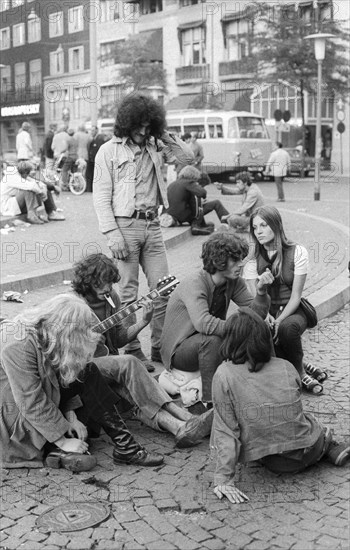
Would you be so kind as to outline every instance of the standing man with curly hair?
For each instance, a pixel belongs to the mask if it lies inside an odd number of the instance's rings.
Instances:
[[[114,257],[119,260],[118,265],[121,277],[120,284],[120,295],[123,304],[133,303],[137,298],[139,282],[139,264],[145,274],[150,289],[155,288],[160,278],[167,276],[169,272],[167,260],[158,214],[158,208],[161,204],[168,208],[167,191],[162,175],[161,166],[161,156],[168,163],[192,164],[193,154],[187,145],[178,138],[169,134],[166,130],[165,110],[158,102],[147,96],[134,92],[124,98],[118,108],[113,138],[101,146],[96,156],[93,189],[94,204],[101,232],[106,235],[109,247]],[[151,360],[160,361],[160,339],[167,302],[167,298],[158,298],[155,303],[153,319],[151,323]],[[126,353],[134,355],[145,363],[149,371],[154,370],[141,349],[139,340],[135,339],[126,346]],[[135,322],[130,315],[131,325]]]

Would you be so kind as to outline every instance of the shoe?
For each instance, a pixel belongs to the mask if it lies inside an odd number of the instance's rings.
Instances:
[[[125,456],[118,453],[117,449],[114,449],[113,454],[113,460],[115,464],[124,464],[140,466],[145,466],[143,467],[152,466],[158,466],[164,462],[164,457],[158,453],[154,453],[148,452],[145,448],[142,448],[132,456]]]
[[[318,367],[315,366],[310,363],[304,363],[304,369],[306,373],[321,383],[325,381],[328,377],[328,376],[327,372]]]
[[[128,350],[124,353],[127,355],[132,355],[141,361],[145,366],[148,372],[153,372],[155,371],[155,367],[151,364],[141,349],[142,348],[138,348],[133,350]]]
[[[44,224],[44,221],[39,218],[36,214],[32,213],[27,215],[27,221],[31,224]]]
[[[65,216],[60,212],[56,211],[52,211],[48,216],[48,220],[53,221],[61,221],[65,220]]]
[[[49,223],[49,220],[47,215],[46,213],[44,214],[40,214],[38,215],[39,219],[43,221],[45,223]]]
[[[285,202],[285,199],[279,198],[278,197],[277,202]]]
[[[64,468],[71,471],[76,472],[88,471],[95,467],[97,463],[97,461],[95,457],[87,453],[87,454],[68,452],[66,452],[60,449],[58,449],[49,453],[46,457],[44,463],[46,467],[55,469]]]
[[[157,362],[162,363],[162,359],[161,355],[160,350],[159,348],[152,347],[151,350],[151,360]]]
[[[350,458],[350,445],[343,443],[339,443],[335,441],[331,441],[330,445],[328,449],[325,454],[326,459],[333,464],[340,467],[344,465],[346,461]]]
[[[316,395],[321,394],[323,391],[323,386],[316,380],[307,374],[304,374],[304,375],[301,379],[303,389],[304,389],[308,392]]]
[[[214,411],[212,409],[198,416],[195,416],[187,421],[178,431],[175,436],[175,443],[178,448],[184,448],[193,446],[199,443],[206,436],[210,435],[213,421],[213,415]]]
[[[212,226],[206,226],[202,227],[193,225],[191,228],[191,234],[195,236],[207,236],[213,233],[214,231],[214,227]]]

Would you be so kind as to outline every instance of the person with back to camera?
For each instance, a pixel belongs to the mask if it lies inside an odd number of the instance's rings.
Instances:
[[[168,371],[175,369],[182,372],[193,373],[200,371],[202,383],[203,403],[211,404],[212,398],[212,378],[221,360],[219,350],[225,330],[227,312],[231,301],[239,306],[249,306],[262,312],[263,317],[267,315],[270,301],[266,290],[274,278],[268,270],[261,276],[257,284],[257,295],[253,298],[241,276],[242,261],[248,252],[248,244],[233,233],[228,231],[223,233],[213,233],[202,246],[203,269],[194,273],[183,280],[171,295],[168,303],[163,330],[161,351],[164,365]]]
[[[271,356],[272,352],[269,328],[260,316],[250,308],[242,307],[227,320],[221,351],[223,361],[213,376],[213,393],[214,417],[211,440],[211,447],[216,455],[216,467],[214,477],[214,492],[219,499],[226,496],[231,503],[243,503],[249,499],[247,495],[237,488],[234,483],[236,464],[258,461],[269,470],[277,474],[287,473],[292,474],[300,472],[324,458],[336,466],[343,466],[350,456],[350,445],[334,442],[330,428],[323,426],[313,415],[303,411],[300,376],[288,360]]]
[[[52,144],[53,138],[57,129],[57,124],[53,123],[49,125],[49,129],[45,137],[43,146],[43,150],[45,159],[45,169],[48,170],[53,170],[54,168],[54,152],[52,148]]]
[[[143,313],[142,320],[126,328],[122,319],[112,324],[111,328],[101,335],[101,340],[95,351],[94,361],[113,391],[126,401],[126,408],[134,407],[134,413],[136,417],[151,428],[162,431],[165,429],[174,435],[176,444],[180,448],[189,447],[200,442],[203,437],[210,434],[212,415],[201,416],[194,416],[184,409],[177,406],[154,378],[150,375],[142,362],[132,355],[119,355],[118,348],[123,346],[132,339],[149,323],[153,313],[153,301],[144,299],[142,303]],[[89,255],[75,264],[72,285],[75,292],[84,299],[96,316],[96,322],[103,321],[118,313],[121,307],[120,298],[112,285],[119,281],[120,277],[116,262],[102,253]]]
[[[202,168],[202,162],[204,158],[203,148],[201,144],[199,143],[198,142],[198,132],[191,132],[191,135],[190,146],[192,150],[194,157],[193,166],[199,170],[200,172]]]
[[[21,128],[16,137],[16,141],[17,161],[31,160],[34,157],[32,140],[30,133],[31,125],[27,122],[23,122]]]
[[[219,200],[206,201],[207,192],[204,187],[210,184],[211,180],[207,174],[202,174],[193,166],[185,166],[180,172],[177,180],[169,185],[167,191],[169,206],[161,215],[161,224],[167,227],[188,222],[191,226],[192,234],[197,235],[210,235],[214,230],[214,225],[205,223],[204,216],[214,210],[220,221],[228,216],[229,213]]]
[[[327,378],[327,373],[319,367],[305,362],[303,358],[302,335],[307,327],[307,318],[301,306],[300,302],[308,271],[309,263],[307,250],[301,245],[290,241],[286,236],[279,211],[274,206],[263,206],[254,211],[250,220],[250,232],[255,245],[254,258],[247,263],[245,270],[245,278],[251,280],[257,280],[267,268],[273,273],[274,281],[268,291],[271,297],[269,321],[273,333],[276,355],[290,361],[294,366],[301,377],[302,385],[305,390],[315,394],[320,394],[323,390],[322,382]]]
[[[291,166],[291,159],[289,153],[283,149],[283,144],[280,142],[276,142],[276,149],[271,154],[267,162],[266,167],[265,174],[274,176],[275,181],[277,190],[277,202],[285,202],[285,197],[283,187],[283,181],[286,175],[287,176]]]
[[[166,131],[165,110],[157,101],[143,94],[133,93],[124,98],[118,108],[113,139],[101,146],[95,158],[95,174],[93,184],[93,198],[101,232],[105,234],[113,256],[120,261],[118,265],[121,277],[120,286],[120,295],[123,304],[133,303],[137,298],[139,281],[139,266],[144,272],[150,289],[156,288],[159,279],[167,276],[169,271],[166,253],[159,221],[158,210],[161,204],[168,208],[167,190],[162,175],[160,156],[168,163],[180,162],[185,165],[192,163],[193,157],[191,150],[182,140]],[[151,324],[151,361],[160,361],[160,339],[167,301],[167,297],[160,297],[155,301],[153,318]],[[149,371],[154,370],[141,349],[140,342],[136,339],[126,346],[126,353],[131,353],[147,364]],[[134,318],[130,315],[130,324],[134,323]]]
[[[100,335],[93,331],[94,319],[88,306],[82,299],[72,294],[61,294],[44,302],[40,305],[24,312],[11,321],[1,323],[0,338],[1,342],[0,381],[0,426],[2,466],[6,468],[30,467],[39,468],[44,465],[54,468],[62,467],[74,471],[91,470],[96,464],[96,458],[88,454],[87,427],[91,421],[104,429],[114,445],[113,460],[115,464],[130,464],[140,466],[156,466],[163,462],[163,456],[148,451],[135,440],[128,430],[117,409],[119,398],[109,387],[92,359]]]

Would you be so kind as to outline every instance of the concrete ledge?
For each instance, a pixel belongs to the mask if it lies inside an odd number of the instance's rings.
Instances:
[[[65,264],[60,266],[60,270],[55,267],[35,270],[35,273],[31,276],[17,277],[19,276],[8,277],[6,282],[0,284],[0,294],[7,290],[11,290],[23,293],[25,290],[32,291],[51,286],[62,284],[64,280],[71,280],[73,272],[71,264]],[[191,237],[191,231],[190,226],[170,228],[162,230],[166,249],[170,249],[185,241]]]
[[[308,298],[316,310],[319,319],[323,319],[335,313],[347,303],[349,302],[350,298],[349,275],[345,269],[341,274],[332,281],[317,291],[308,296]]]

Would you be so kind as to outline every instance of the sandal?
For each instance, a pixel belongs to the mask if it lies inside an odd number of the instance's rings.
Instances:
[[[306,373],[321,383],[325,381],[328,377],[328,376],[327,372],[318,367],[313,365],[310,363],[304,363],[304,368]]]
[[[304,375],[301,379],[303,389],[310,393],[316,394],[321,394],[323,391],[323,386],[316,380],[307,374],[304,374]]]

